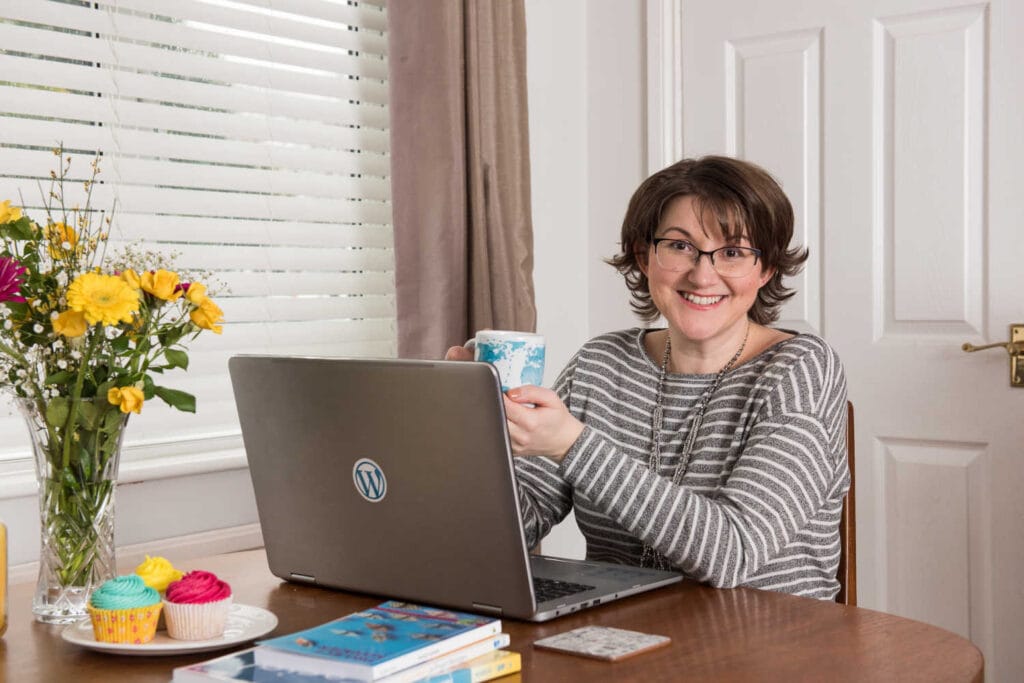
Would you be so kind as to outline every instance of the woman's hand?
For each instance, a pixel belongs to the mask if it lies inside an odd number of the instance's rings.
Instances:
[[[569,413],[567,408],[554,391],[536,386],[528,385],[509,390],[505,395],[505,406],[510,438],[515,455],[542,455],[560,461],[582,432],[583,424]]]

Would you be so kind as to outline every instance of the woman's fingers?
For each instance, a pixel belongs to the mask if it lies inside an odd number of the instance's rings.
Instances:
[[[445,360],[462,361],[473,361],[473,351],[463,346],[453,346],[448,349],[445,355]]]

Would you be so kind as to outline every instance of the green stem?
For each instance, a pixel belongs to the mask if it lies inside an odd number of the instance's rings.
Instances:
[[[70,398],[68,415],[63,434],[62,463],[62,468],[68,468],[70,461],[71,444],[73,440],[74,426],[77,420],[79,409],[79,402],[86,372],[93,353],[103,333],[103,329],[100,327],[95,330],[91,341],[82,360]]]

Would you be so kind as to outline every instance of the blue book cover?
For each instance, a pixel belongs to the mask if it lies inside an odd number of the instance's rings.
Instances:
[[[337,677],[350,677],[368,681],[378,679],[500,633],[501,623],[498,619],[397,601],[388,601],[377,606],[316,627],[260,642],[255,654],[255,662],[263,666]]]

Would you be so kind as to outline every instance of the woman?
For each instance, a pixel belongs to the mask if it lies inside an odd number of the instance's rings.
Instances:
[[[667,329],[632,329],[603,335],[588,342],[571,360],[551,390],[529,386],[507,392],[506,411],[514,453],[515,459],[528,544],[534,545],[574,507],[590,559],[678,569],[687,576],[722,588],[743,585],[826,599],[836,596],[841,504],[849,483],[846,455],[846,382],[836,353],[819,337],[767,327],[778,318],[779,304],[792,295],[781,280],[798,272],[808,254],[790,247],[794,212],[780,187],[763,169],[746,162],[720,156],[678,162],[648,178],[633,195],[622,226],[622,252],[609,262],[624,275],[636,312],[648,322],[663,316]],[[466,351],[455,346],[446,357],[466,358]]]

